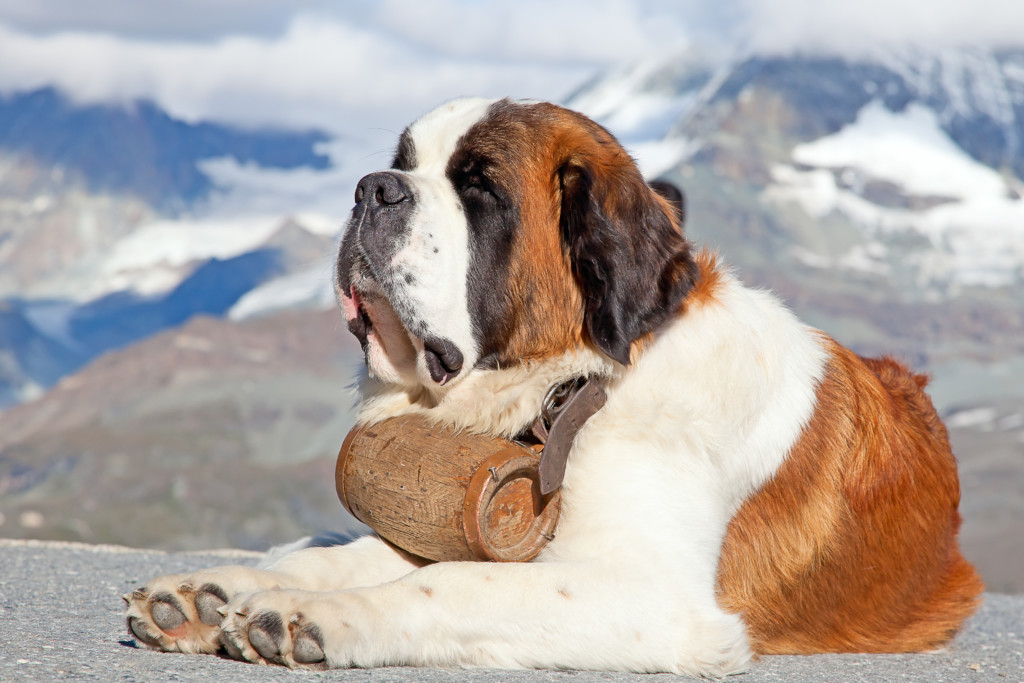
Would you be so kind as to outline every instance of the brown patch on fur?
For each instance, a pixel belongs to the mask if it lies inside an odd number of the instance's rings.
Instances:
[[[512,281],[515,300],[514,306],[520,317],[520,324],[511,336],[507,349],[512,358],[544,358],[558,355],[583,345],[583,302],[581,293],[573,277],[569,257],[558,230],[558,213],[553,211],[554,198],[550,180],[551,169],[544,170],[538,160],[526,155],[524,161],[530,168],[525,169],[522,181],[523,193],[520,209],[522,231],[513,251]]]
[[[460,144],[461,153],[468,162],[481,164],[487,176],[518,210],[519,226],[511,244],[509,268],[502,282],[496,281],[495,288],[507,291],[505,299],[506,314],[503,327],[494,333],[497,338],[488,340],[500,349],[498,365],[509,365],[556,356],[581,345],[583,332],[583,304],[580,291],[573,277],[568,253],[563,244],[558,229],[559,216],[552,186],[555,169],[549,166],[550,131],[554,118],[534,108],[505,101],[495,104],[486,118],[468,131]]]
[[[646,245],[657,242],[653,233],[649,240],[646,235],[649,226],[633,218],[643,207],[663,214],[677,234],[677,246],[688,260],[688,246],[682,238],[681,218],[672,204],[647,186],[632,159],[610,133],[588,118],[551,104],[523,104],[502,100],[491,107],[487,116],[466,133],[452,162],[455,166],[477,164],[518,210],[519,228],[511,245],[507,280],[494,285],[507,291],[505,301],[507,313],[502,329],[493,332],[500,339],[488,339],[499,348],[498,365],[505,365],[557,356],[590,342],[585,321],[587,301],[562,230],[563,174],[567,168],[585,167],[591,175],[605,215],[621,217],[622,226],[645,233],[624,241]],[[682,263],[667,267],[660,282],[652,281],[648,289],[671,288],[666,282],[691,276]],[[639,252],[635,257],[643,262],[661,260]],[[668,272],[674,266],[679,273]]]
[[[695,255],[694,259],[696,264],[697,274],[694,285],[683,302],[683,311],[711,304],[717,303],[717,293],[721,286],[722,274],[718,254],[701,248]]]
[[[774,477],[743,504],[729,526],[718,569],[719,601],[725,610],[740,614],[747,625],[752,648],[760,654],[838,652],[896,652],[930,650],[946,644],[976,607],[983,584],[957,547],[959,488],[957,470],[944,427],[922,389],[927,380],[892,359],[864,359],[828,339],[830,358],[826,376],[817,390],[817,408],[801,437]]]

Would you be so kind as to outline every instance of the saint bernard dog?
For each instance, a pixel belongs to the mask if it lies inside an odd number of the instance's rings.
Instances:
[[[299,549],[263,569],[230,566],[159,578],[126,597],[129,630],[143,644],[158,650],[226,654],[249,661],[315,669],[398,665],[578,669],[720,675],[743,671],[755,654],[928,651],[947,644],[977,605],[983,584],[957,548],[959,479],[944,427],[923,390],[926,380],[895,360],[862,358],[799,320],[771,294],[742,285],[716,255],[693,246],[683,235],[681,211],[646,184],[633,160],[606,129],[579,114],[548,103],[462,99],[444,105],[412,124],[400,136],[391,169],[362,178],[337,260],[337,294],[349,327],[362,343],[367,367],[359,382],[362,423],[413,412],[475,432],[512,437],[532,423],[551,387],[581,376],[600,383],[608,400],[575,437],[560,492],[561,516],[554,538],[531,563],[426,562],[371,536],[337,547]]]

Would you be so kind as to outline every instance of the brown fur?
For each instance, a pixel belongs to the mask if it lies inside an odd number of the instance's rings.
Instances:
[[[496,288],[506,289],[509,314],[496,342],[502,349],[499,364],[506,365],[556,356],[583,344],[583,304],[579,289],[573,277],[568,255],[557,229],[559,219],[557,190],[550,159],[553,136],[544,134],[553,121],[535,108],[500,104],[493,107],[484,125],[478,125],[467,132],[460,146],[465,159],[473,163],[482,163],[488,176],[518,209],[520,228],[514,236],[507,283],[495,283]],[[536,144],[539,136],[548,141],[546,147]]]
[[[930,650],[945,644],[974,609],[984,585],[957,549],[959,488],[956,466],[944,428],[922,388],[927,380],[890,359],[863,359],[828,338],[831,357],[826,377],[817,391],[817,409],[802,436],[773,478],[742,506],[730,524],[719,564],[719,601],[725,609],[743,615],[754,651],[764,654],[834,652],[892,652]]]
[[[695,285],[683,302],[682,312],[688,311],[698,307],[712,304],[717,302],[717,293],[721,284],[721,272],[718,257],[715,253],[705,250],[699,250],[695,256],[697,274]]]
[[[667,200],[653,192],[644,181],[631,158],[605,129],[579,114],[547,104],[525,106],[510,102],[501,102],[492,107],[485,121],[468,131],[461,144],[461,155],[454,163],[482,163],[488,175],[518,207],[520,227],[513,244],[507,287],[508,316],[505,328],[500,331],[503,364],[549,358],[578,347],[586,341],[583,293],[573,272],[570,255],[560,231],[563,179],[559,175],[575,164],[584,165],[593,172],[605,215],[622,217],[620,224],[638,232],[648,227],[629,219],[631,210],[644,201],[659,207],[679,235],[683,234],[678,214]],[[690,274],[681,270],[674,277],[684,277]]]
[[[884,652],[928,650],[945,644],[975,608],[983,584],[957,548],[959,484],[945,430],[923,390],[926,381],[891,359],[862,359],[826,337],[831,356],[827,374],[817,391],[817,408],[804,433],[774,477],[742,505],[729,526],[719,565],[719,600],[724,608],[743,615],[754,650],[759,653]],[[480,132],[466,134],[473,157],[490,160],[488,170],[519,208],[520,228],[511,252],[509,318],[504,340],[505,358],[512,362],[552,357],[587,342],[583,296],[559,227],[563,193],[576,167],[589,169],[602,211],[627,229],[644,230],[646,226],[628,219],[636,203],[653,199],[681,235],[682,227],[670,204],[647,188],[632,161],[608,132],[588,119],[551,105],[524,106],[496,104]],[[721,273],[716,255],[705,251],[693,256],[692,286],[677,313],[716,303]],[[631,355],[635,359],[657,334],[653,330],[634,340]]]

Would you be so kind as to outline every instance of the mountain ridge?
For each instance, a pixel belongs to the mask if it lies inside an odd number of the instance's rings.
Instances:
[[[322,131],[248,130],[210,122],[189,123],[173,118],[151,101],[138,100],[125,104],[75,104],[54,87],[0,96],[0,149],[29,156],[43,164],[62,167],[92,190],[135,195],[165,213],[177,213],[211,193],[215,184],[196,164],[205,159],[227,156],[264,166],[291,169],[305,166],[321,170],[330,166],[330,158],[316,148],[332,138]]]

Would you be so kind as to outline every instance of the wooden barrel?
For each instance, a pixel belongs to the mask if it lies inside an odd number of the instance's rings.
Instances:
[[[419,416],[403,416],[355,428],[347,436],[339,454],[336,470],[336,487],[342,503],[355,516],[383,538],[410,553],[435,561],[469,560],[526,561],[533,558],[553,535],[559,512],[558,492],[542,497],[537,471],[539,452],[507,440],[462,432],[431,424]]]

